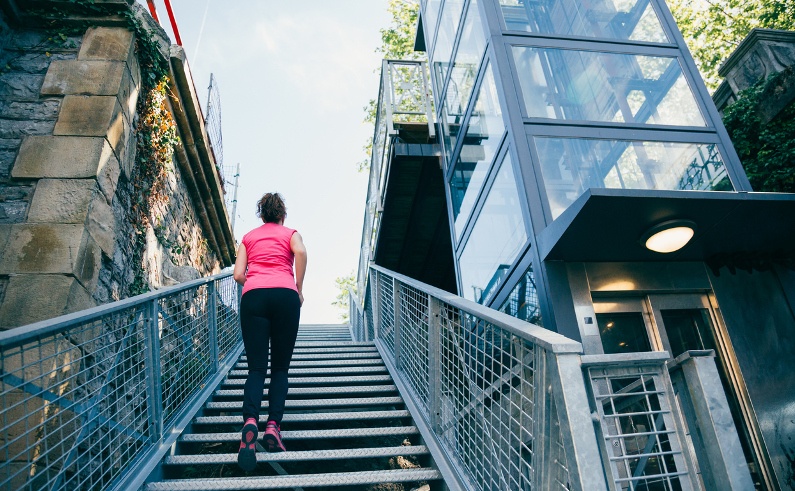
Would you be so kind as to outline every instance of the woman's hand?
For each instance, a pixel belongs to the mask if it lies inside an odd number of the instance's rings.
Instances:
[[[304,301],[304,298],[302,293],[300,292],[298,293],[299,297],[299,298],[300,303],[301,307]]]

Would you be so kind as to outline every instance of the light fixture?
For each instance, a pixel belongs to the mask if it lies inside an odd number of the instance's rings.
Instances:
[[[655,225],[645,232],[641,238],[640,242],[648,249],[660,253],[667,253],[674,252],[684,247],[694,235],[696,228],[696,224],[689,220],[678,219],[666,221]]]

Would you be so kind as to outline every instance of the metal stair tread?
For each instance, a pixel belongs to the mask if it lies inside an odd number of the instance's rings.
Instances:
[[[307,367],[311,366],[320,367],[347,366],[359,366],[361,365],[384,366],[384,361],[380,358],[367,358],[363,359],[356,359],[336,360],[332,359],[324,360],[295,360],[291,361],[290,368],[297,367]],[[238,361],[235,366],[235,369],[249,368],[247,362],[242,362]]]
[[[361,359],[381,358],[380,354],[376,351],[371,352],[354,352],[324,353],[303,353],[305,354],[298,353],[294,354],[292,358],[294,360],[304,360],[308,359],[317,360],[324,360]],[[239,361],[247,361],[247,356],[241,356]]]
[[[320,413],[300,413],[298,414],[286,413],[283,418],[282,422],[308,422],[331,421],[384,419],[407,418],[411,417],[409,410],[393,410],[389,411],[352,411]],[[241,418],[238,414],[237,416],[202,416],[194,419],[194,424],[241,424]],[[267,415],[261,415],[259,421],[263,423],[267,423]]]
[[[301,408],[333,407],[346,406],[363,406],[386,405],[401,405],[405,403],[402,398],[398,396],[398,397],[353,398],[317,399],[299,399],[287,400],[285,405],[286,409]],[[215,410],[241,410],[242,403],[239,401],[214,401],[206,403],[205,408]],[[261,407],[265,408],[269,407],[268,401],[264,400]]]
[[[288,392],[288,397],[296,395],[336,394],[343,394],[347,393],[354,394],[378,392],[397,392],[397,387],[392,384],[385,384],[387,385],[367,386],[339,387],[299,387],[292,389]],[[243,389],[222,389],[214,392],[215,397],[243,397]],[[262,393],[267,394],[267,389]]]
[[[398,426],[394,427],[360,428],[354,428],[323,430],[289,430],[281,431],[281,436],[285,440],[348,438],[405,435],[411,435],[418,434],[420,430],[415,426]],[[182,435],[179,441],[191,443],[223,442],[227,441],[236,442],[240,441],[241,435],[239,431],[234,432],[218,433],[194,433]]]
[[[295,384],[343,384],[367,382],[392,382],[392,377],[389,375],[359,375],[355,376],[339,376],[317,377],[289,377],[289,383],[291,387]],[[244,378],[225,378],[221,385],[245,385],[246,379]],[[266,385],[270,382],[270,378],[265,378]]]
[[[406,455],[423,455],[428,453],[427,447],[423,445],[411,445],[413,446],[382,447],[343,449],[333,449],[298,451],[289,451],[277,453],[256,452],[257,462],[280,462],[309,461],[382,457],[390,457]],[[222,454],[181,455],[169,456],[164,459],[164,464],[169,465],[223,464],[233,464],[237,462],[237,453],[230,453]]]
[[[324,374],[329,375],[356,374],[369,373],[369,374],[382,373],[389,373],[384,364],[380,366],[363,366],[341,367],[331,368],[333,367],[319,368],[290,368],[289,373],[290,377],[297,376],[316,375],[320,375]],[[248,370],[233,369],[228,372],[228,377],[246,377],[248,374]]]
[[[258,477],[215,478],[195,479],[181,479],[147,484],[145,490],[150,491],[180,491],[184,490],[207,491],[240,490],[282,489],[306,486],[357,485],[402,482],[429,481],[441,479],[441,473],[437,470],[429,468],[408,469],[351,472],[297,475]]]

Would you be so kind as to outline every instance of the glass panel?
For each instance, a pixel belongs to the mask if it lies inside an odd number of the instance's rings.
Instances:
[[[427,43],[426,47],[429,53],[434,42],[434,38],[436,31],[436,23],[438,19],[441,0],[427,0],[425,3],[425,7],[423,19],[423,27]]]
[[[587,2],[576,0],[499,0],[507,29],[537,33],[592,37],[612,39],[666,43],[668,39],[649,0],[594,0]]]
[[[460,259],[462,290],[461,294],[466,298],[484,304],[488,302],[506,276],[510,268],[528,237],[524,222],[520,200],[511,161],[510,154],[506,154],[500,169],[485,201]]]
[[[448,163],[455,145],[459,127],[467,108],[478,69],[479,63],[485,43],[478,9],[476,1],[470,4],[462,34],[462,39],[459,45],[451,75],[450,83],[445,96],[445,106],[442,117],[443,131],[443,141],[445,148],[445,153]]]
[[[533,266],[531,265],[513,289],[508,297],[499,309],[500,311],[517,318],[536,325],[542,326],[538,295],[536,284],[534,276]]]
[[[696,126],[706,126],[690,88],[684,78],[680,64],[676,58],[666,57],[513,46],[513,51],[520,83],[528,116],[553,119],[665,125]]]
[[[671,355],[675,357],[688,350],[702,350],[713,349],[717,352],[708,311],[704,309],[683,309],[679,310],[661,310],[661,314],[672,351]]]
[[[477,74],[480,61],[485,44],[485,39],[481,23],[477,1],[472,1],[469,6],[461,37],[455,59],[448,88],[445,95],[445,101],[446,109],[443,124],[451,126],[443,131],[444,136],[445,152],[449,163],[452,151],[456,144],[457,128],[466,111]]]
[[[450,187],[455,225],[456,239],[460,237],[475,201],[490,168],[491,162],[497,150],[505,129],[496,92],[496,88],[491,65],[486,70],[465,135],[461,151],[457,159],[450,182]]]
[[[603,347],[605,354],[626,353],[652,351],[641,311],[631,313],[604,313],[596,315]]]
[[[535,140],[546,190],[553,218],[558,216],[588,188],[606,188],[629,189],[727,191],[733,190],[723,161],[715,144],[703,144],[559,138],[536,138]]]
[[[450,62],[453,45],[458,28],[463,7],[464,0],[446,0],[442,8],[441,18],[438,30],[437,39],[433,49],[432,62],[432,71],[436,81],[436,87],[441,92]]]

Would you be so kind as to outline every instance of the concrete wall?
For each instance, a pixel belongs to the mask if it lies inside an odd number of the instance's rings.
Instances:
[[[123,298],[140,291],[131,291],[135,277],[142,269],[146,287],[155,288],[214,273],[231,262],[229,250],[235,250],[231,230],[219,232],[208,225],[208,202],[215,207],[216,194],[186,186],[185,167],[174,161],[166,170],[165,199],[151,205],[146,228],[136,227],[132,204],[146,199],[147,190],[135,189],[137,105],[141,89],[141,70],[136,56],[134,32],[125,27],[100,25],[55,45],[46,40],[52,33],[4,16],[0,18],[0,72],[0,328],[7,329]],[[196,126],[177,124],[180,140],[207,145],[195,135]],[[172,100],[172,112],[186,112],[184,100],[195,102],[195,93]],[[165,34],[155,26],[153,34],[167,47]],[[220,188],[216,175],[216,182],[205,182],[204,187]],[[215,220],[229,229],[227,218]],[[214,217],[225,214],[213,208]]]

